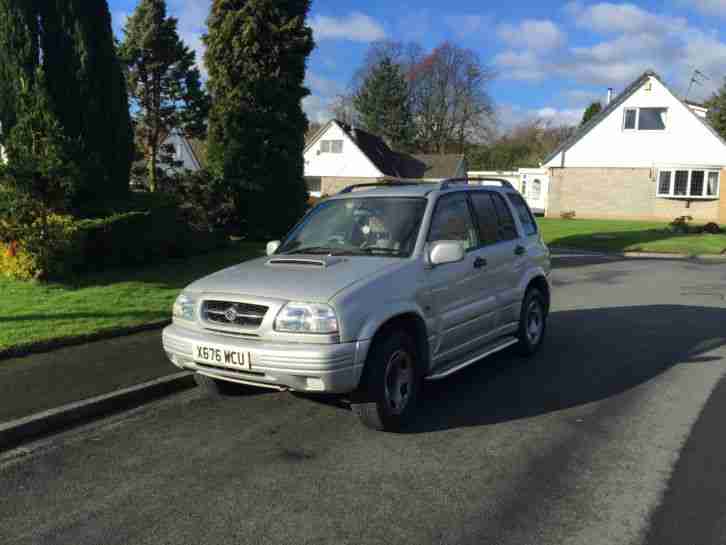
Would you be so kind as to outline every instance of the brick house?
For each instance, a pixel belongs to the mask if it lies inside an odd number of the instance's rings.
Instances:
[[[308,142],[304,150],[305,170],[305,178],[310,194],[317,197],[323,194],[332,195],[349,185],[360,183],[371,183],[384,180],[438,180],[454,177],[466,177],[467,164],[464,156],[452,154],[438,155],[412,155],[395,152],[378,136],[333,119],[325,125]]]
[[[647,71],[607,104],[604,110],[544,160],[543,166],[550,172],[547,216],[559,216],[562,212],[574,211],[578,217],[670,220],[678,216],[688,215],[697,220],[726,222],[726,195],[721,196],[720,188],[722,176],[726,173],[726,143],[705,120],[706,109],[700,105],[683,102],[653,71]]]

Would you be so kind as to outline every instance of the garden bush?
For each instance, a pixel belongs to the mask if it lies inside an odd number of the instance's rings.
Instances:
[[[221,247],[226,243],[226,237],[220,233],[195,230],[182,221],[178,221],[178,209],[173,206],[159,206],[152,210],[118,213],[108,217],[91,219],[75,219],[70,216],[51,215],[48,219],[47,235],[41,237],[42,229],[30,229],[23,240],[0,240],[0,274],[21,280],[42,279],[63,279],[82,272],[126,266],[134,266],[202,253]]]

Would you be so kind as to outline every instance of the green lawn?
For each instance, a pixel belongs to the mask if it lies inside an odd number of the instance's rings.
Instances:
[[[173,301],[182,288],[197,278],[225,267],[262,254],[263,248],[261,244],[236,243],[229,248],[205,255],[134,270],[127,269],[89,275],[73,285],[24,282],[0,279],[0,351],[12,346],[94,333],[113,328],[133,326],[169,318]]]
[[[567,220],[541,217],[538,221],[546,243],[554,247],[564,247],[588,250],[619,252],[637,251],[642,252],[675,253],[691,255],[720,254],[726,247],[726,234],[713,235],[709,234],[697,234],[681,235],[669,232],[667,223],[659,222],[601,220],[589,220],[579,219]]]

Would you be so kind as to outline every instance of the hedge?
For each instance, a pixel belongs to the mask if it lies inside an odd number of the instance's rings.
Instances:
[[[69,216],[50,216],[49,221],[49,235],[42,247],[37,244],[26,244],[22,241],[0,244],[0,274],[18,279],[59,279],[92,270],[101,270],[113,267],[132,266],[202,253],[223,246],[227,238],[223,234],[195,231],[177,219],[177,209],[172,206],[161,206],[152,210],[127,212],[96,219],[75,219]]]

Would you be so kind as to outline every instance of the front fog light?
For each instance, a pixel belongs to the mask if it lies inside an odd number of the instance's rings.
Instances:
[[[304,333],[332,334],[338,332],[338,324],[335,312],[329,305],[321,304],[312,304],[292,302],[284,306],[280,311],[275,321],[275,330],[281,332]]]

